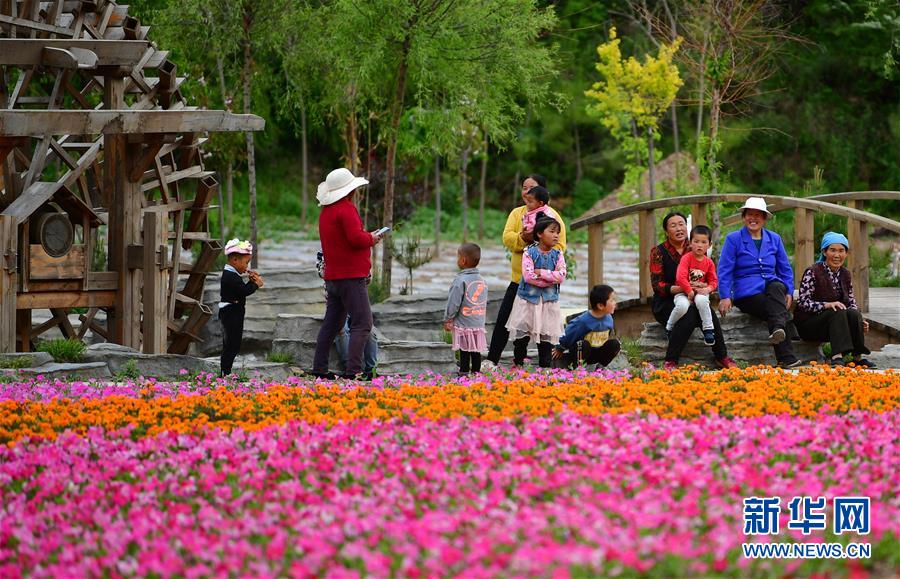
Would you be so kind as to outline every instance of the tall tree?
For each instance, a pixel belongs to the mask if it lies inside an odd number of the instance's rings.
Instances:
[[[651,200],[655,197],[654,167],[654,142],[659,119],[671,105],[682,82],[677,67],[671,62],[680,44],[679,38],[669,45],[660,45],[658,56],[645,55],[643,63],[633,57],[623,58],[615,29],[609,31],[610,40],[597,47],[598,60],[596,68],[603,78],[584,94],[596,101],[589,105],[589,110],[598,116],[602,124],[636,157],[646,155],[649,172],[649,187]]]
[[[546,97],[553,67],[550,48],[537,42],[541,32],[551,28],[555,22],[552,9],[539,9],[536,0],[373,0],[363,3],[352,0],[335,0],[331,30],[348,40],[332,46],[342,52],[340,59],[350,59],[353,64],[352,77],[356,79],[355,90],[365,94],[370,105],[379,105],[386,116],[381,129],[386,136],[385,185],[383,204],[383,225],[393,226],[397,167],[398,134],[405,111],[414,106],[447,106],[451,112],[450,118],[461,119],[461,113],[451,113],[458,108],[471,108],[470,102],[477,102],[486,127],[494,138],[500,140],[512,133],[512,121],[522,116],[523,109],[519,99]],[[382,277],[386,285],[391,286],[391,246],[385,246],[382,262]]]

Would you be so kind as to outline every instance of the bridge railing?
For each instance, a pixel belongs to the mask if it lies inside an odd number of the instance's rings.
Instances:
[[[818,211],[847,218],[847,235],[852,250],[847,263],[853,277],[856,297],[862,311],[868,311],[869,262],[868,251],[869,247],[868,228],[876,225],[900,235],[900,222],[863,210],[865,201],[883,199],[900,201],[900,191],[865,191],[839,193],[803,198],[766,195],[752,195],[763,198],[773,213],[789,209],[794,209],[794,228],[795,248],[793,264],[795,280],[797,284],[806,268],[815,261],[817,246],[814,237],[814,216]],[[745,201],[751,194],[720,194],[674,197],[642,202],[579,219],[570,225],[573,230],[588,227],[588,287],[602,282],[603,272],[604,226],[606,222],[633,215],[637,215],[639,240],[639,296],[646,299],[652,295],[649,266],[650,251],[662,236],[661,228],[654,216],[655,210],[690,205],[693,225],[708,224],[707,211],[710,204],[731,202],[736,203]],[[726,227],[740,222],[740,214],[725,218],[723,223]]]

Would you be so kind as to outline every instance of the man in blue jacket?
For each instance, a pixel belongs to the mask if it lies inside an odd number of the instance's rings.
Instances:
[[[744,227],[726,236],[718,265],[719,287],[719,311],[724,316],[734,304],[743,312],[766,321],[768,325],[769,341],[773,346],[778,365],[785,368],[795,367],[801,364],[794,351],[786,332],[794,288],[793,273],[785,247],[779,235],[763,227],[771,215],[763,198],[749,197],[741,209]]]

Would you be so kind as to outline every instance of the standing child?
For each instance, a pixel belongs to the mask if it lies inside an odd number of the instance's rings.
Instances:
[[[264,285],[262,278],[257,272],[247,270],[252,252],[252,244],[247,241],[241,241],[235,238],[226,243],[225,252],[228,261],[221,276],[221,295],[218,315],[223,327],[223,348],[220,361],[220,370],[222,377],[231,374],[234,360],[240,350],[244,323],[246,298]],[[249,280],[245,283],[242,277],[243,273],[248,273]]]
[[[550,217],[559,221],[557,213],[549,206],[550,196],[549,191],[545,188],[539,185],[532,188],[522,195],[525,202],[526,211],[522,218],[523,224],[523,232],[533,232],[534,227],[538,219],[542,216]]]
[[[514,338],[514,362],[518,367],[523,364],[530,338],[538,344],[539,366],[543,368],[551,366],[553,345],[557,343],[564,330],[563,318],[559,305],[559,287],[566,277],[566,267],[563,252],[553,247],[558,243],[561,229],[560,224],[556,219],[544,216],[538,219],[534,227],[534,233],[537,243],[525,248],[522,259],[522,276],[510,316],[506,326]]]
[[[666,326],[667,336],[681,317],[685,315],[693,302],[699,312],[704,341],[707,346],[714,346],[716,342],[709,295],[716,290],[718,283],[715,264],[707,255],[711,239],[711,229],[701,224],[692,229],[690,236],[690,250],[683,254],[676,273],[676,284],[685,291],[674,296],[674,307]]]
[[[479,246],[473,243],[463,243],[458,250],[458,266],[460,271],[452,283],[444,316],[444,329],[452,332],[452,349],[460,352],[460,375],[480,372],[482,352],[487,350],[485,330],[485,318],[488,295],[487,287],[477,268],[480,261],[481,250]]]
[[[620,352],[620,341],[610,338],[614,327],[613,316],[616,306],[615,292],[610,285],[594,285],[589,295],[590,309],[572,320],[566,326],[564,335],[553,351],[553,360],[560,360],[559,364],[563,367],[573,368],[581,363],[607,366]]]

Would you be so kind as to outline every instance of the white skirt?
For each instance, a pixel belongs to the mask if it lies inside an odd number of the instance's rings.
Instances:
[[[564,332],[564,323],[558,301],[546,302],[535,304],[517,296],[514,303],[506,328],[510,331],[512,339],[516,339],[526,336],[530,337],[533,342],[549,342],[556,345]]]

